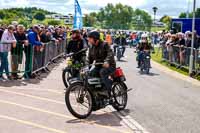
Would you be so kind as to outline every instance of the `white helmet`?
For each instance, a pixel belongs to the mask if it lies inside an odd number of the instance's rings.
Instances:
[[[147,38],[149,36],[146,34],[142,34],[141,38],[142,37],[143,38]]]

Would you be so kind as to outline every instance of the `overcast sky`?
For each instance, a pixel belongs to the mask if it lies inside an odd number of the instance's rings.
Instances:
[[[153,14],[152,8],[153,6],[157,6],[159,8],[158,12],[158,16],[168,15],[173,16],[178,16],[180,12],[188,11],[187,10],[188,6],[187,1],[189,0],[79,0],[79,2],[82,8],[83,13],[88,13],[92,11],[97,11],[102,7],[103,7],[108,3],[114,3],[112,4],[120,3],[128,5],[133,7],[134,8],[139,8],[147,11],[151,14]],[[64,14],[73,13],[74,11],[73,7],[74,9],[73,3],[74,5],[74,0],[0,0],[0,9],[4,8],[17,7],[37,7],[56,12]],[[197,2],[197,7],[200,7],[200,0],[196,0]],[[192,2],[190,5],[190,10],[192,10]]]

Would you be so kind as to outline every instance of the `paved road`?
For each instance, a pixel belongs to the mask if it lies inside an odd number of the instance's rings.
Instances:
[[[0,82],[0,104],[1,108],[0,113],[0,133],[11,133],[15,132],[26,133],[103,133],[134,133],[145,133],[141,130],[145,129],[151,133],[200,133],[200,87],[198,87],[169,75],[161,71],[153,66],[152,73],[149,75],[141,75],[136,67],[135,55],[134,54],[133,49],[128,49],[126,54],[127,56],[122,62],[118,62],[118,65],[123,67],[125,71],[129,88],[133,88],[135,90],[129,93],[129,100],[127,109],[122,116],[108,108],[93,113],[93,115],[88,120],[84,121],[76,120],[67,110],[64,101],[64,87],[61,78],[61,71],[64,66],[63,63],[54,67],[53,71],[48,75],[42,75],[41,79],[28,81]]]
[[[64,63],[59,64],[61,65],[55,67],[49,75],[42,75],[41,79],[37,79],[29,81],[0,82],[0,133],[95,133],[130,133],[134,132],[126,125],[124,120],[109,108],[104,109],[93,113],[89,119],[85,120],[78,120],[71,115],[68,111],[65,105],[64,94],[64,86],[61,78],[62,68],[64,68]]]
[[[135,55],[134,54],[133,49],[128,49],[126,55],[128,56],[123,60],[125,61],[118,64],[124,68],[128,80],[127,82],[129,87],[135,89],[135,91],[130,92],[129,97],[128,111],[131,116],[151,133],[199,133],[200,131],[200,86],[195,86],[188,82],[183,81],[163,72],[153,66],[152,72],[149,76],[147,75],[141,75],[136,67]]]

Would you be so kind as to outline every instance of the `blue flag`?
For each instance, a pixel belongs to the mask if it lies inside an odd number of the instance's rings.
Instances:
[[[82,29],[83,25],[82,14],[81,8],[79,4],[78,0],[75,0],[75,12],[74,19],[73,28]]]

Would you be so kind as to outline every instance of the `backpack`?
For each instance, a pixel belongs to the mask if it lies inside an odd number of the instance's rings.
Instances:
[[[0,42],[4,31],[0,29]]]

